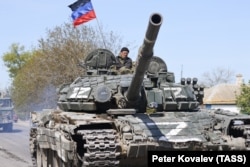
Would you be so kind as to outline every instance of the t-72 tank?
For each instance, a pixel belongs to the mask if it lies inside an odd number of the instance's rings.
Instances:
[[[222,110],[208,110],[200,108],[203,96],[203,87],[198,85],[197,78],[181,79],[180,83],[175,82],[174,73],[168,71],[167,64],[159,57],[153,56],[153,49],[163,18],[159,13],[153,13],[150,17],[144,41],[139,50],[134,69],[122,71],[117,71],[115,67],[115,55],[107,49],[98,49],[91,52],[86,58],[84,63],[86,75],[79,77],[72,83],[64,85],[58,89],[58,109],[47,109],[40,112],[32,112],[31,116],[33,124],[30,135],[30,148],[34,162],[38,167],[51,166],[56,167],[67,166],[74,166],[78,167],[87,166],[147,166],[147,151],[160,150],[168,151],[177,150],[216,150],[250,150],[250,116],[238,114]]]

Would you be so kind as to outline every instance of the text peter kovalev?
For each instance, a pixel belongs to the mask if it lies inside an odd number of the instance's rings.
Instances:
[[[153,167],[166,166],[170,167],[171,166],[177,167],[175,166],[181,166],[188,165],[189,163],[193,166],[191,167],[204,165],[209,166],[224,166],[226,165],[227,167],[232,166],[236,167],[246,166],[250,166],[250,151],[149,151],[148,154],[148,166]]]

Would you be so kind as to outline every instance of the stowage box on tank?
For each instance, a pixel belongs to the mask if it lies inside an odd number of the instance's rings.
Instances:
[[[246,150],[250,150],[250,116],[222,110],[208,110],[199,108],[203,97],[203,87],[198,85],[197,78],[181,79],[180,83],[175,82],[174,73],[169,71],[164,61],[159,57],[153,55],[154,44],[163,21],[162,15],[154,13],[150,16],[148,27],[135,64],[134,68],[123,73],[111,67],[115,66],[115,55],[107,49],[98,49],[91,52],[85,59],[86,75],[76,78],[73,83],[62,86],[59,90],[58,109],[47,109],[40,112],[31,112],[33,126],[30,132],[30,149],[34,165],[40,167],[48,166],[59,167],[63,166],[67,167],[72,166],[76,167],[89,166],[147,166],[147,151],[152,150],[161,150],[165,151],[176,150]]]

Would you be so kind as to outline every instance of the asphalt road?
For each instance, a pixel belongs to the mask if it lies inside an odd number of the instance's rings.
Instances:
[[[13,130],[13,132],[3,132],[1,128],[0,129],[0,167],[32,167],[32,166],[29,149],[29,122],[18,121],[17,123],[14,123]]]

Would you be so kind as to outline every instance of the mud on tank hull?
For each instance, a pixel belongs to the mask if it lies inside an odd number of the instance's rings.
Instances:
[[[222,110],[201,110],[197,112],[160,112],[148,115],[141,113],[130,115],[117,116],[115,119],[107,115],[86,114],[74,112],[63,112],[59,110],[46,110],[40,113],[33,113],[32,118],[34,125],[31,129],[31,137],[30,148],[32,155],[34,166],[51,166],[55,167],[64,166],[73,166],[77,167],[84,166],[147,166],[147,152],[151,150],[171,151],[174,150],[201,150],[205,151],[230,150],[250,150],[250,120],[249,116],[231,114]]]

